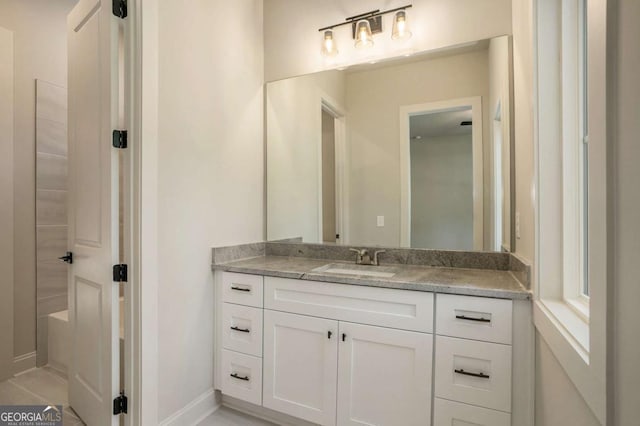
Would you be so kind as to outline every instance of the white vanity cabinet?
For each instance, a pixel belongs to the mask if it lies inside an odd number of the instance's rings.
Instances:
[[[488,298],[361,286],[220,272],[217,276],[219,307],[218,353],[216,371],[216,387],[225,395],[315,424],[327,425],[450,426],[454,425],[507,426],[512,424],[512,380],[518,380],[512,373],[512,345],[513,301]]]

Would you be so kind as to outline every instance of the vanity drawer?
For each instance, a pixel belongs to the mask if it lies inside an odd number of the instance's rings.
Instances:
[[[265,308],[280,311],[365,324],[429,333],[433,331],[433,293],[360,286],[271,277],[265,277]]]
[[[263,305],[263,277],[258,275],[254,275],[226,272],[222,272],[223,297],[223,301],[231,303],[257,307],[261,308]]]
[[[437,294],[436,299],[436,334],[506,344],[511,344],[512,338],[512,301],[508,300],[444,294]]]
[[[511,370],[512,350],[511,346],[506,345],[439,336],[436,336],[435,389],[435,395],[439,397],[511,413]]]
[[[434,405],[434,425],[439,426],[511,426],[511,418],[510,414],[499,411],[489,409],[456,402],[435,398]]]
[[[222,393],[257,405],[262,405],[262,359],[260,358],[227,350],[222,350],[221,387]]]
[[[223,303],[223,347],[226,349],[260,357],[262,357],[263,327],[263,309],[238,305],[227,303]]]

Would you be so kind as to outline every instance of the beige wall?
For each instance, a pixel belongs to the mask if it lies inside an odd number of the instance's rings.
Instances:
[[[364,62],[375,59],[402,55],[407,52],[429,50],[493,37],[511,33],[511,0],[412,0],[413,6],[408,12],[413,37],[406,42],[392,42],[390,34],[392,15],[386,15],[383,25],[387,28],[384,34],[374,36],[375,47],[362,51],[354,49],[349,26],[345,26],[335,29],[335,36],[340,54],[334,59],[325,59],[320,53],[321,34],[317,30],[322,27],[343,21],[347,17],[379,8],[383,10],[406,5],[406,1],[396,0],[374,3],[369,0],[331,0],[314,2],[295,0],[265,0],[265,79],[269,81],[334,68],[338,66]]]
[[[347,133],[350,181],[350,218],[350,241],[354,243],[393,246],[400,246],[400,147],[398,142],[400,134],[399,113],[401,106],[477,96],[482,96],[484,102],[488,101],[489,91],[488,58],[487,50],[473,52],[347,74]],[[491,219],[487,213],[490,188],[490,168],[485,165],[484,176],[485,198],[485,224]],[[489,141],[488,108],[483,108],[483,141]],[[385,227],[377,227],[375,218],[380,215],[385,217]],[[484,144],[484,159],[490,158],[490,144]]]
[[[149,150],[143,149],[143,156],[157,156],[157,174],[155,182],[143,182],[143,188],[151,188],[151,193],[143,193],[143,201],[157,196],[157,205],[143,205],[157,212],[157,227],[152,238],[157,238],[157,245],[143,252],[143,272],[146,262],[157,262],[157,299],[158,327],[157,331],[158,375],[157,391],[158,420],[163,420],[212,389],[213,383],[214,289],[211,268],[211,247],[263,240],[263,101],[262,0],[236,2],[203,0],[190,1],[187,8],[183,1],[162,0],[158,13],[158,141],[148,140]],[[143,165],[153,158],[145,157]],[[151,259],[157,249],[157,259]]]
[[[611,108],[608,123],[613,148],[610,177],[614,188],[612,211],[613,221],[612,231],[614,243],[612,249],[613,290],[611,294],[613,302],[610,306],[611,330],[610,343],[613,385],[609,399],[609,411],[614,413],[611,425],[624,426],[637,424],[640,417],[640,393],[637,388],[640,383],[640,343],[638,327],[640,323],[640,312],[638,305],[640,298],[640,286],[638,280],[638,260],[640,256],[640,191],[637,186],[640,181],[640,145],[637,138],[640,133],[640,84],[638,80],[640,73],[640,50],[637,45],[640,38],[640,3],[636,0],[617,0],[617,9],[612,7],[609,34],[610,40],[609,87],[611,98]]]
[[[36,350],[36,316],[35,209],[35,79],[41,79],[66,87],[67,71],[66,16],[77,0],[0,0],[0,25],[15,32],[15,98],[14,181],[14,233],[14,269],[15,273],[14,312],[15,329],[14,338],[14,355],[22,355]]]
[[[13,33],[0,26],[0,236],[0,272],[0,328],[0,381],[4,380],[12,375],[12,370],[14,354],[13,345],[13,288],[14,284],[13,245],[13,127],[13,93],[14,89],[13,48]]]
[[[268,83],[266,105],[267,163],[273,167],[267,167],[267,238],[273,240],[299,236],[306,242],[318,242],[322,239],[319,228],[321,217],[321,143],[322,129],[321,110],[323,97],[330,98],[336,108],[345,108],[345,77],[343,72],[331,71]]]
[[[556,426],[567,425],[596,426],[600,424],[560,365],[548,346],[541,336],[536,334],[535,375],[536,386],[535,401],[535,426]]]

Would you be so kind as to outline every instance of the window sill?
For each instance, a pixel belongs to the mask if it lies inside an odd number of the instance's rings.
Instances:
[[[536,302],[536,310],[545,316],[547,321],[542,321],[539,316],[535,326],[540,330],[542,334],[547,336],[553,332],[561,334],[569,345],[586,364],[589,364],[589,324],[582,315],[577,312],[578,307],[574,306],[563,300],[555,299],[541,299]]]

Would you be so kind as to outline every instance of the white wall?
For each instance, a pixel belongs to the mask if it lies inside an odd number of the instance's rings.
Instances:
[[[486,101],[489,95],[488,57],[487,50],[473,52],[347,74],[347,135],[350,163],[348,168],[350,175],[350,241],[361,244],[400,246],[400,137],[399,114],[400,106],[477,96],[481,96]],[[483,108],[483,141],[489,141],[488,108]],[[485,166],[485,210],[491,206],[487,203],[490,168]],[[377,227],[375,218],[379,215],[385,216],[385,227]],[[491,154],[487,143],[484,148],[484,158]],[[491,216],[485,213],[485,223]]]
[[[406,42],[392,42],[390,35],[392,15],[386,15],[383,25],[387,28],[383,34],[374,36],[375,45],[371,50],[359,51],[354,48],[350,27],[346,25],[334,30],[340,53],[335,59],[325,59],[320,53],[322,37],[319,28],[342,22],[348,17],[375,9],[385,10],[405,5],[409,2],[398,0],[386,0],[378,3],[367,0],[338,0],[316,1],[284,0],[265,0],[265,80],[270,81],[361,62],[372,59],[399,56],[407,52],[430,50],[511,33],[511,0],[418,0],[411,2],[413,6],[408,12],[413,37]]]
[[[459,250],[473,250],[473,173],[472,134],[463,135],[436,136],[411,141],[410,153],[411,171],[411,247]]]
[[[321,115],[322,97],[327,96],[335,103],[334,107],[345,108],[345,76],[343,72],[334,71],[315,74],[269,83],[267,87],[266,113],[267,121],[267,164],[272,166],[267,168],[267,238],[271,240],[302,236],[305,242],[318,242],[322,240],[319,227],[322,212],[321,197],[321,148],[322,124]]]
[[[157,230],[142,241],[143,246],[157,237],[157,258],[152,258],[154,250],[143,252],[143,271],[147,262],[157,262],[158,370],[157,394],[158,420],[162,421],[213,388],[213,336],[214,300],[213,275],[210,268],[212,247],[263,240],[263,77],[262,0],[236,2],[197,0],[189,2],[163,0],[158,10],[158,141],[147,150],[143,147],[143,167],[147,153],[157,162],[156,182],[143,182],[150,196],[143,208],[157,211]]]
[[[610,230],[613,234],[613,280],[612,304],[609,309],[612,320],[612,343],[611,364],[614,383],[608,411],[614,413],[611,425],[622,426],[637,424],[640,417],[640,393],[637,388],[640,381],[640,342],[638,328],[640,313],[638,306],[640,299],[640,286],[638,282],[638,260],[640,256],[640,192],[637,187],[640,180],[640,145],[637,138],[640,133],[640,84],[638,80],[640,73],[640,51],[637,44],[640,39],[640,3],[636,0],[617,0],[617,10],[613,7],[611,17],[615,23],[609,30],[610,46],[617,51],[609,63],[609,87],[612,107],[608,122],[614,147],[612,151],[613,158],[610,175],[615,189],[613,196],[613,226]]]
[[[13,59],[14,55],[13,33],[5,28],[0,27],[0,236],[0,269],[1,273],[0,278],[0,343],[0,382],[11,377],[14,357],[13,342],[13,327],[14,323],[13,312],[14,271],[13,258],[13,160],[14,76]]]
[[[15,291],[14,296],[14,350],[16,357],[36,350],[36,312],[35,201],[35,79],[41,79],[65,87],[67,86],[67,65],[66,16],[77,0],[0,0],[0,25],[14,32],[14,73],[15,77],[14,130],[14,252]]]

